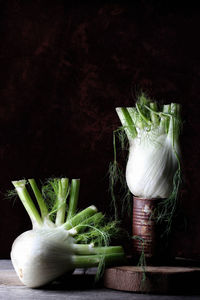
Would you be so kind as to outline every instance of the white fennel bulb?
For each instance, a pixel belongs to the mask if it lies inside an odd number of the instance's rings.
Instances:
[[[104,215],[98,211],[93,205],[77,213],[77,205],[80,180],[74,178],[69,187],[68,178],[56,178],[50,180],[42,188],[42,194],[40,191],[34,179],[14,181],[12,182],[18,195],[31,219],[33,229],[23,233],[14,241],[11,251],[11,260],[17,274],[24,285],[33,288],[37,288],[49,283],[55,279],[67,273],[71,273],[76,268],[85,268],[103,266],[102,262],[108,265],[115,265],[124,261],[124,252],[122,246],[108,246],[108,242],[113,233],[116,234],[117,230],[115,221],[107,222]],[[40,208],[39,213],[26,187],[27,182],[31,187]],[[67,204],[68,196],[69,200]]]
[[[20,279],[23,283],[29,287],[38,287],[48,283],[65,273],[74,270],[73,251],[73,238],[69,236],[68,232],[63,229],[55,228],[46,228],[44,229],[35,229],[27,231],[22,234],[14,241],[11,252],[11,258],[14,268]]]
[[[167,198],[174,193],[180,174],[180,158],[179,135],[181,122],[180,121],[180,105],[175,103],[162,106],[160,110],[155,102],[150,102],[143,93],[136,104],[136,107],[120,107],[116,108],[117,113],[121,121],[122,125],[121,129],[125,131],[129,141],[129,154],[126,169],[126,181],[129,189],[134,196],[142,198]]]
[[[138,137],[131,141],[130,140],[129,155],[128,160],[126,168],[126,179],[128,187],[132,194],[137,196],[141,198],[167,198],[171,194],[173,187],[173,178],[176,171],[178,167],[177,157],[173,149],[171,141],[166,134],[157,135],[156,140],[155,139],[155,135],[152,139],[148,132],[142,136]]]

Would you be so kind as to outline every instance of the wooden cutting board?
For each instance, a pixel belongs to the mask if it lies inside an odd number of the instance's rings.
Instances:
[[[117,290],[138,292],[159,293],[200,293],[200,268],[196,267],[155,266],[145,266],[145,274],[141,267],[133,266],[120,266],[122,267],[109,268],[105,270],[104,279],[104,285],[105,287]]]

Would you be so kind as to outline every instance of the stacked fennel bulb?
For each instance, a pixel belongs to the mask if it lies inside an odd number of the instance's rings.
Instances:
[[[49,283],[60,276],[66,273],[72,273],[75,268],[85,268],[99,266],[118,264],[124,262],[124,252],[122,246],[109,246],[110,237],[117,232],[117,225],[115,221],[106,222],[104,214],[97,212],[97,208],[93,205],[77,213],[77,205],[79,193],[80,179],[72,179],[70,185],[68,178],[55,178],[49,180],[42,188],[41,192],[34,179],[13,181],[13,185],[31,220],[32,224],[32,229],[21,234],[13,243],[11,253],[11,259],[16,272],[20,280],[28,287],[37,288]],[[35,195],[40,212],[37,209],[27,188]]]
[[[180,118],[180,105],[175,103],[164,105],[159,108],[156,102],[152,102],[143,94],[141,93],[135,107],[118,107],[116,110],[122,124],[122,129],[125,131],[129,141],[129,155],[126,170],[126,181],[129,189],[134,196],[141,198],[163,198],[163,199],[176,197],[177,192],[180,180],[180,155],[179,136],[181,123]]]

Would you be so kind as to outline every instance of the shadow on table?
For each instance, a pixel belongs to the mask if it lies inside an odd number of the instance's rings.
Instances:
[[[80,274],[64,275],[57,280],[50,284],[42,288],[42,289],[49,290],[89,290],[93,289],[102,288],[103,286],[103,282],[102,278],[97,281],[95,277],[95,274],[91,274],[84,273]]]
[[[58,280],[42,288],[43,290],[58,291],[58,290],[63,291],[78,291],[89,290],[100,289],[104,287],[103,280],[102,278],[98,281],[95,280],[95,275],[93,274],[82,274],[84,273],[80,274],[66,275],[61,278]],[[188,290],[183,287],[182,292],[180,289],[176,290],[176,289],[172,290],[175,292],[168,293],[168,295],[173,296],[195,296],[200,295],[200,289],[198,288],[194,290]],[[153,294],[158,296],[159,295],[163,296],[166,295],[166,294],[142,292],[132,292],[134,294],[148,294],[153,296]],[[123,291],[125,294],[131,292],[124,291]],[[121,289],[120,292],[122,292]]]

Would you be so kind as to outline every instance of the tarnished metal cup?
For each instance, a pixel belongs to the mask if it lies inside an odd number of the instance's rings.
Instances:
[[[133,256],[139,257],[143,250],[146,258],[149,262],[158,261],[162,259],[164,251],[163,245],[163,241],[161,239],[161,225],[157,223],[154,214],[156,208],[162,199],[145,199],[134,197],[133,202],[133,222],[132,226],[133,240]]]

